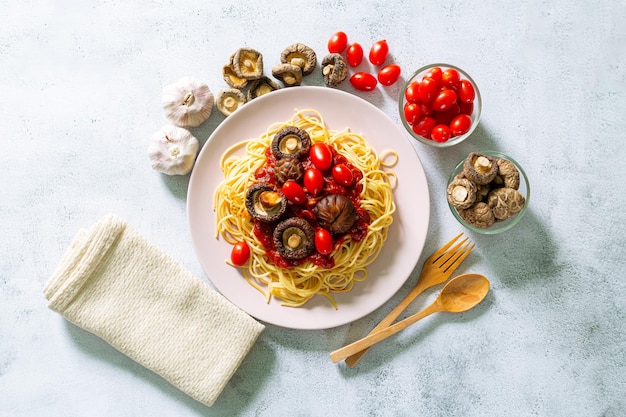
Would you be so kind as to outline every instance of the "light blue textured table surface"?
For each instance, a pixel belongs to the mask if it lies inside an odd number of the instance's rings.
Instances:
[[[129,1],[8,1],[0,1],[0,308],[0,416],[419,416],[582,416],[615,417],[626,415],[626,281],[625,276],[626,180],[626,7],[623,1],[462,1],[440,2],[323,0],[259,2]],[[321,331],[298,331],[269,325],[212,408],[203,406],[85,331],[48,309],[41,290],[75,233],[111,211],[124,218],[144,236],[208,283],[192,249],[185,211],[188,177],[166,177],[150,169],[146,151],[150,135],[165,123],[160,101],[163,86],[185,75],[206,81],[214,92],[224,86],[220,69],[239,46],[250,46],[273,58],[294,41],[306,43],[323,57],[328,37],[339,29],[365,46],[386,37],[394,60],[407,73],[429,62],[450,62],[468,70],[478,83],[484,102],[482,122],[468,142],[440,151],[415,142],[431,191],[432,214],[426,246],[418,265],[434,250],[462,229],[447,208],[444,196],[446,177],[457,161],[473,150],[497,149],[516,158],[527,171],[533,189],[528,213],[514,230],[493,237],[468,233],[478,247],[459,272],[481,272],[490,278],[493,290],[478,309],[458,316],[432,316],[371,350],[355,369],[331,362],[327,353],[366,334],[406,294],[417,278],[415,270],[403,288],[382,308],[351,324]],[[396,122],[399,84],[373,93],[358,93],[346,82],[340,88],[372,102]],[[224,118],[216,111],[195,133],[203,143]],[[305,83],[321,85],[320,68]],[[425,306],[427,296],[409,310]]]

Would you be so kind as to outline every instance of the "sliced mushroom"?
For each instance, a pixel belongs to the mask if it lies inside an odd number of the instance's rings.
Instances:
[[[498,176],[501,177],[502,181],[504,187],[515,189],[518,190],[520,183],[520,174],[517,168],[514,163],[508,160],[501,158],[497,158],[496,162],[498,166]]]
[[[272,68],[272,75],[276,78],[283,82],[286,87],[297,86],[301,85],[302,79],[302,71],[300,67],[287,63],[276,66]]]
[[[244,94],[239,90],[235,88],[229,88],[227,89],[223,89],[218,92],[216,96],[216,107],[224,116],[228,116],[240,107],[246,103],[246,99]]]
[[[458,212],[461,217],[468,223],[478,228],[488,228],[492,226],[495,222],[495,218],[494,214],[489,205],[483,202],[479,202],[466,209],[459,209]]]
[[[250,101],[260,96],[277,90],[281,88],[276,82],[267,77],[264,76],[256,80],[252,81],[249,88],[247,97],[248,101]]]
[[[292,217],[279,223],[276,227],[273,234],[273,240],[276,247],[280,254],[287,259],[295,260],[304,258],[312,252],[314,247],[314,229],[305,219],[297,217]]]
[[[523,208],[525,204],[525,199],[523,195],[516,190],[508,187],[504,187],[493,190],[489,193],[487,203],[491,210],[492,210],[496,220],[500,221],[505,220],[519,213]]]
[[[287,126],[276,133],[272,141],[271,150],[274,155],[278,160],[286,156],[291,156],[298,157],[308,154],[311,144],[310,136],[306,131],[295,126]]]
[[[352,227],[356,220],[356,211],[352,202],[345,196],[337,194],[332,194],[324,197],[316,204],[315,211],[319,225],[336,235],[348,232]]]
[[[274,174],[277,180],[281,184],[289,180],[295,181],[299,181],[303,176],[303,166],[298,157],[284,157],[277,160],[275,165]]]
[[[273,185],[269,183],[256,183],[247,190],[246,197],[246,207],[251,216],[257,220],[267,222],[278,220],[284,213],[287,207],[287,200],[283,194]]]
[[[468,208],[476,202],[476,192],[477,190],[475,184],[466,178],[456,178],[448,185],[446,193],[447,199],[449,203],[458,209],[464,209]]]
[[[290,64],[301,68],[302,75],[308,75],[313,72],[317,63],[317,57],[313,49],[301,43],[296,43],[286,48],[281,54],[281,62],[284,64]]]
[[[489,156],[481,154],[477,152],[471,152],[464,162],[463,171],[464,176],[477,184],[482,185],[487,184],[493,180],[497,174],[498,170],[497,164],[493,158]]]
[[[233,57],[232,67],[236,75],[241,78],[249,80],[257,80],[263,76],[263,57],[261,53],[252,48],[241,48],[236,51]]]
[[[242,89],[246,87],[248,83],[248,79],[238,76],[235,71],[233,65],[234,55],[232,55],[229,60],[229,63],[223,66],[222,69],[223,79],[230,87],[238,89]]]
[[[332,53],[325,56],[322,61],[322,71],[325,84],[330,87],[336,87],[347,77],[348,69],[347,65],[342,55],[336,53]]]

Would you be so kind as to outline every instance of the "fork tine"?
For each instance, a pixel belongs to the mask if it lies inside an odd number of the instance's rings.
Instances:
[[[469,245],[472,242],[468,242],[461,251],[457,252],[458,255],[453,259],[452,263],[451,263],[445,267],[444,272],[448,276],[452,274],[456,269],[469,254],[475,246],[474,244]]]
[[[424,263],[423,268],[429,267],[448,251],[448,249],[464,234],[461,232],[447,243],[431,255]]]

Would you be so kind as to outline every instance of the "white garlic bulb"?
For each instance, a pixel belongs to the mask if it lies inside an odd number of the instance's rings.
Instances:
[[[164,87],[163,91],[162,104],[168,119],[173,123],[179,126],[183,126],[196,127],[208,119],[211,113],[214,102],[214,96],[207,85],[190,77],[184,77],[175,82]]]
[[[189,131],[183,128],[171,125],[166,125],[153,135],[151,141],[148,151],[149,157],[151,161],[153,169],[168,175],[184,175],[190,172],[192,168],[199,149],[199,142]]]

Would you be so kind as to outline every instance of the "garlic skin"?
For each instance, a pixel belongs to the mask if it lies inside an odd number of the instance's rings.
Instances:
[[[193,166],[199,150],[199,142],[189,131],[183,128],[171,125],[165,125],[157,132],[152,137],[150,145],[148,149],[148,154],[152,164],[152,168],[167,175],[184,175],[190,172]]]
[[[183,77],[177,81],[164,87],[162,99],[162,103],[167,119],[176,125],[180,126],[197,127],[210,117],[215,97],[207,85],[190,77]]]

